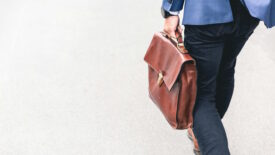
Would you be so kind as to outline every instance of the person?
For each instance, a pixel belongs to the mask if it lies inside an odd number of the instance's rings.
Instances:
[[[240,0],[242,3],[247,9],[251,15],[252,16],[258,18],[261,22],[262,20],[267,29],[269,29],[275,26],[275,10],[274,12],[275,6],[275,1],[273,0],[263,0],[259,1],[251,0]]]
[[[227,137],[224,127],[221,121],[227,111],[234,89],[234,79],[235,67],[238,55],[249,38],[252,34],[259,23],[259,19],[251,16],[245,6],[238,0],[186,0],[184,7],[184,13],[182,23],[184,26],[184,43],[185,47],[196,61],[197,73],[197,95],[193,112],[193,127],[188,130],[189,136],[194,142],[194,151],[196,154],[209,155],[230,155]],[[164,31],[173,37],[178,37],[181,32],[179,13],[183,8],[184,0],[163,0],[162,5],[162,14],[164,18]]]

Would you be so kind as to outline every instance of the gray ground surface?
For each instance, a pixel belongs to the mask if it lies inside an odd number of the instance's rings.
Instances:
[[[163,20],[159,14],[161,1],[145,0],[123,0],[119,1],[105,0],[101,1],[89,0],[26,0],[22,1],[16,0],[5,1],[1,0],[0,7],[0,155],[150,155],[192,155],[192,144],[186,136],[186,131],[178,131],[171,129],[160,112],[150,100],[147,91],[147,67],[143,58],[154,31],[162,30]],[[275,107],[275,75],[274,71],[275,61],[275,29],[267,30],[261,23],[246,45],[239,57],[236,72],[236,86],[232,102],[223,121],[227,132],[230,150],[233,155],[275,155],[275,119],[274,115]]]

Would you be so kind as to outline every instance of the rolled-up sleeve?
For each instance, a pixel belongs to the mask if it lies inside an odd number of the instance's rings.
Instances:
[[[183,7],[184,0],[163,0],[162,2],[162,6],[164,10],[169,11],[181,11]]]

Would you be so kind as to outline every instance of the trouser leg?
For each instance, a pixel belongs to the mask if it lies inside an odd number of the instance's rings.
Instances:
[[[218,33],[223,31],[221,26],[215,25],[217,26],[185,26],[184,35],[184,42],[186,47],[190,54],[196,61],[198,74],[197,85],[197,96],[195,106],[193,112],[194,123],[193,126],[193,131],[197,139],[202,155],[220,155],[218,154],[226,155],[230,154],[228,147],[227,137],[222,123],[218,112],[216,108],[215,96],[216,92],[216,80],[218,73],[224,47],[224,38],[219,36],[223,36]]]
[[[202,155],[220,155],[218,154],[226,155],[230,154],[228,144],[226,133],[221,120],[230,102],[234,87],[234,68],[236,64],[236,58],[246,41],[253,32],[259,22],[257,19],[251,17],[246,10],[237,3],[235,3],[233,7],[234,18],[234,22],[229,23],[205,25],[201,26],[189,25],[185,25],[184,36],[184,43],[191,56],[196,60],[198,74],[197,87],[197,96],[195,106],[193,112],[194,123],[193,126],[193,131],[197,139]]]
[[[228,36],[225,42],[223,54],[218,75],[217,79],[216,96],[216,107],[219,113],[221,118],[223,118],[229,106],[232,96],[234,88],[234,79],[235,67],[238,55],[248,39],[252,34],[259,23],[259,19],[252,17],[246,9],[239,2],[234,4],[239,6],[238,7],[233,4],[234,16],[234,23],[235,29],[233,33]]]
[[[223,118],[223,117],[229,106],[232,96],[234,88],[234,79],[235,67],[237,59],[238,58],[236,58],[239,53],[244,45],[247,39],[243,39],[233,38],[232,39],[228,39],[225,43],[224,50],[217,79],[216,92],[216,107],[218,111],[221,118]]]

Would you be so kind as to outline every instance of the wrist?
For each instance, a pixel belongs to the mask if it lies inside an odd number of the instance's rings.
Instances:
[[[171,16],[178,16],[179,12],[180,11],[166,11],[162,6],[161,11],[161,13],[163,17],[163,18],[167,18]]]

